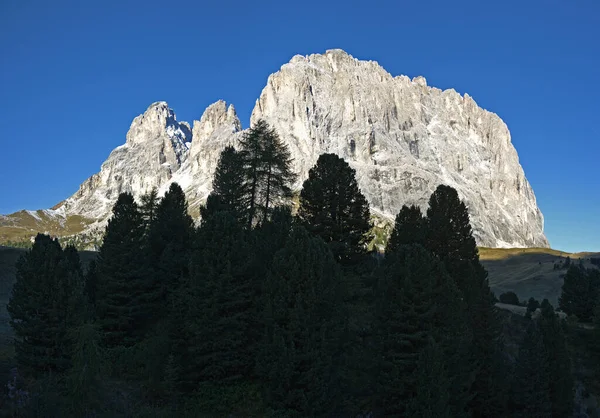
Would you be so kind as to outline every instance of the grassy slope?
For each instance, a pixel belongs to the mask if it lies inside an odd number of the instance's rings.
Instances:
[[[35,236],[37,232],[46,233],[59,236],[66,236],[76,234],[82,232],[92,221],[78,215],[69,216],[66,218],[59,216],[53,216],[42,210],[34,211],[35,216],[26,211],[21,211],[5,216],[0,216],[0,243],[29,241],[31,236]]]
[[[589,261],[590,256],[600,256],[600,254],[588,253],[569,253],[545,248],[509,249],[500,249],[480,248],[480,260],[489,273],[490,286],[497,296],[506,291],[514,291],[522,301],[533,297],[541,301],[546,298],[557,308],[563,280],[561,276],[565,274],[566,270],[553,270],[554,263],[562,263],[568,255],[575,262],[581,258],[586,268],[594,267]]]

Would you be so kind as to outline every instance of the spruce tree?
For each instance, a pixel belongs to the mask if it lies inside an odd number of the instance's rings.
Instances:
[[[497,309],[493,303],[493,295],[486,280],[480,286],[477,296],[469,310],[470,322],[473,334],[473,342],[471,348],[471,357],[472,365],[475,366],[474,380],[470,390],[472,398],[469,406],[472,416],[485,417],[505,417],[508,392],[508,383],[506,379],[506,367],[503,352],[504,343]]]
[[[172,183],[156,208],[155,218],[150,226],[149,237],[149,250],[156,283],[161,294],[161,299],[156,309],[166,306],[167,296],[178,285],[180,280],[188,275],[189,256],[194,224],[192,219],[188,212],[188,206],[184,192],[177,183]]]
[[[17,270],[16,279],[7,308],[11,318],[10,323],[16,335],[15,348],[17,361],[25,373],[37,378],[48,372],[64,372],[69,366],[74,344],[69,338],[69,329],[77,325],[81,319],[82,286],[81,269],[76,252],[65,255],[59,243],[46,235],[38,234],[31,249],[19,259],[16,266]]]
[[[427,211],[427,226],[426,247],[430,252],[443,261],[449,273],[455,280],[460,290],[464,293],[468,303],[474,296],[472,290],[478,291],[487,274],[479,262],[479,256],[475,240],[473,236],[468,212],[465,204],[459,199],[457,191],[451,187],[444,185],[439,185],[429,199],[429,207]]]
[[[240,150],[244,163],[244,183],[247,188],[244,205],[247,209],[247,223],[251,226],[267,219],[270,210],[279,200],[291,197],[291,185],[295,179],[295,175],[292,170],[292,160],[288,148],[281,140],[275,131],[263,120],[259,120],[255,125],[245,132],[240,141]]]
[[[600,277],[598,270],[594,269],[587,269],[581,265],[572,264],[565,275],[561,295],[559,299],[559,306],[562,311],[569,315],[574,315],[582,321],[589,321],[593,318],[593,313],[597,299],[599,295]]]
[[[417,244],[425,245],[426,231],[427,225],[420,208],[414,205],[408,206],[404,205],[396,216],[393,230],[386,246],[386,254],[394,252],[402,245]]]
[[[399,247],[394,255],[386,259],[378,280],[375,299],[376,315],[374,327],[376,335],[376,352],[381,361],[376,369],[377,403],[383,415],[392,416],[406,414],[406,404],[412,397],[417,385],[415,378],[420,356],[430,337],[433,337],[436,318],[436,283],[441,275],[445,274],[442,266],[434,261],[427,251],[418,245]]]
[[[145,230],[143,217],[131,194],[122,192],[113,208],[112,216],[108,223],[97,261],[97,272],[96,315],[104,345],[111,348],[121,346],[131,346],[142,340],[155,315],[158,296],[156,289],[155,278],[150,267],[150,259],[145,242]]]
[[[340,389],[337,371],[341,347],[340,337],[345,327],[340,271],[325,243],[319,238],[310,236],[304,228],[296,226],[292,230],[284,248],[276,254],[264,288],[264,308],[263,317],[265,329],[264,338],[259,346],[257,371],[264,383],[266,400],[275,413],[286,415],[309,416],[333,416],[339,406]]]
[[[494,303],[494,298],[489,286],[486,270],[481,265],[466,206],[459,198],[456,190],[446,185],[439,185],[430,198],[427,213],[427,225],[426,248],[441,261],[463,295],[468,308],[469,324],[473,337],[470,359],[474,377],[471,389],[470,413],[475,416],[502,416],[505,412],[507,386],[504,379],[503,344],[499,319]]]
[[[244,154],[235,150],[232,146],[227,146],[221,153],[215,172],[213,182],[213,189],[208,198],[205,206],[201,208],[201,216],[203,220],[213,213],[219,211],[228,211],[240,222],[247,218],[247,211],[246,202],[248,189],[247,187],[244,169]]]
[[[407,417],[416,418],[454,418],[458,415],[451,413],[450,396],[451,383],[447,377],[446,364],[442,348],[437,344],[433,338],[429,338],[428,344],[423,350],[420,355],[418,365],[414,379],[416,383],[416,387],[414,395],[409,399],[406,414]]]
[[[92,416],[97,414],[102,408],[103,377],[105,376],[105,357],[100,346],[100,334],[95,324],[86,322],[71,330],[71,335],[74,342],[74,352],[72,366],[67,373],[66,386],[68,399],[70,400],[70,412],[77,416]]]
[[[247,272],[250,259],[250,249],[246,231],[233,215],[227,212],[221,212],[207,218],[199,229],[192,260],[189,284],[185,290],[187,303],[185,323],[189,337],[188,344],[188,364],[183,365],[188,371],[187,382],[215,385],[234,384],[251,376],[253,365],[253,343],[250,338],[251,331],[249,326],[253,312],[255,296],[252,276]]]
[[[98,279],[97,274],[97,264],[95,260],[91,260],[89,264],[85,275],[85,279],[84,294],[87,301],[88,306],[88,310],[90,317],[95,317],[96,300],[97,284]]]
[[[542,335],[535,321],[530,321],[523,341],[520,346],[515,369],[514,381],[512,387],[512,410],[515,417],[533,417],[548,418],[552,417],[550,383],[551,379],[548,370],[549,366]]]
[[[346,161],[334,154],[325,153],[319,157],[315,166],[310,169],[308,179],[304,182],[300,197],[300,206],[298,212],[299,219],[309,232],[322,238],[330,247],[336,260],[344,264],[355,263],[366,250],[366,244],[370,237],[368,233],[371,229],[369,205],[365,197],[361,192],[355,177],[355,170],[350,167]]]
[[[540,326],[544,348],[544,352],[547,357],[550,397],[552,409],[552,416],[555,418],[563,418],[572,416],[574,397],[574,382],[571,370],[571,362],[569,354],[567,350],[564,332],[551,304],[545,298],[541,306],[541,315],[539,319]]]

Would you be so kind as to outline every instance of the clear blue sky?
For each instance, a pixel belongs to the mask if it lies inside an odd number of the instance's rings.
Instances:
[[[78,185],[97,170],[113,148],[123,143],[131,120],[155,100],[167,100],[181,121],[198,119],[207,105],[221,98],[235,105],[244,126],[269,74],[277,70],[295,54],[323,53],[326,49],[342,48],[357,58],[376,60],[394,75],[424,75],[430,85],[470,93],[479,105],[500,115],[509,126],[516,149],[545,217],[545,228],[552,247],[568,251],[600,250],[600,172],[600,2],[593,0],[402,1],[248,1],[62,1],[1,0],[0,5],[0,213],[50,207],[77,190]]]

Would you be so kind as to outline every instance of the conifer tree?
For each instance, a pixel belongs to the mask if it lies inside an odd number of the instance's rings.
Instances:
[[[156,281],[161,297],[159,305],[165,306],[168,294],[178,286],[180,280],[188,275],[189,256],[194,224],[192,219],[188,212],[188,205],[184,192],[177,183],[172,183],[157,207],[154,222],[150,225],[149,240],[149,248]],[[160,310],[161,306],[155,307]]]
[[[106,347],[132,346],[143,338],[155,315],[158,297],[155,280],[150,267],[150,260],[145,241],[144,220],[131,194],[122,192],[113,208],[113,214],[108,224],[97,261],[97,274],[96,313],[103,343]]]
[[[203,220],[215,212],[224,210],[228,211],[241,223],[247,216],[247,211],[246,202],[248,189],[246,183],[244,168],[244,154],[235,150],[232,146],[227,146],[221,153],[215,172],[213,182],[213,190],[207,199],[206,205],[200,209]]]
[[[265,284],[264,295],[265,306],[263,314],[265,330],[264,338],[259,347],[257,371],[264,383],[266,400],[276,413],[287,415],[310,416],[332,416],[339,407],[339,384],[336,373],[341,349],[340,335],[345,327],[341,288],[341,273],[329,250],[320,238],[310,236],[304,228],[295,226],[292,230],[284,248],[276,254],[272,267]]]
[[[571,370],[571,361],[566,346],[564,332],[551,304],[545,298],[541,306],[541,315],[539,319],[540,326],[546,359],[548,366],[549,386],[552,414],[553,418],[563,418],[572,416],[574,395],[574,382]]]
[[[531,321],[519,350],[512,390],[512,409],[515,417],[552,417],[551,405],[550,378],[548,371],[548,364],[542,335],[535,321]]]
[[[84,294],[87,301],[89,312],[90,318],[95,316],[96,301],[97,283],[98,279],[97,274],[97,265],[95,260],[91,260],[89,264],[85,275],[85,279]]]
[[[144,194],[141,198],[140,210],[147,229],[154,222],[158,205],[160,200],[158,197],[158,192],[156,188],[152,188],[148,193]]]
[[[451,384],[446,374],[446,365],[443,351],[433,338],[429,338],[428,343],[419,356],[418,368],[415,372],[416,389],[413,397],[409,399],[406,415],[407,417],[416,418],[454,418],[457,416],[451,412],[450,397],[450,390]]]
[[[506,367],[503,354],[503,347],[504,343],[497,309],[493,304],[493,296],[486,279],[481,285],[478,293],[469,310],[470,322],[473,334],[473,343],[471,347],[471,362],[475,367],[473,383],[470,390],[472,398],[469,406],[472,416],[483,417],[505,417],[508,398],[508,383],[506,379]]]
[[[426,227],[427,229],[426,221],[419,207],[414,205],[408,206],[404,205],[396,216],[395,221],[394,228],[391,234],[386,247],[386,254],[394,252],[402,245],[419,244],[425,246],[425,239],[427,235]]]
[[[467,305],[469,314],[469,324],[473,337],[470,357],[474,375],[471,391],[470,413],[475,416],[502,416],[505,412],[507,386],[504,379],[503,344],[499,320],[485,270],[481,265],[466,206],[459,198],[456,190],[446,185],[440,185],[431,196],[427,213],[427,227],[426,248],[441,261],[461,292]]]
[[[253,277],[247,272],[250,259],[250,250],[246,231],[230,212],[218,212],[207,218],[199,229],[192,258],[190,278],[179,295],[179,304],[182,308],[184,327],[180,336],[186,341],[176,341],[175,350],[176,360],[180,371],[178,379],[180,387],[185,391],[199,388],[204,391],[238,383],[250,377],[254,365],[252,353],[254,347],[249,326],[254,308],[253,304],[255,299]]]
[[[278,200],[291,197],[291,184],[295,179],[295,175],[292,170],[292,160],[288,148],[281,140],[275,131],[264,120],[260,120],[245,133],[240,141],[240,152],[244,161],[244,183],[247,188],[244,205],[248,210],[247,223],[251,226],[267,219],[270,210]]]
[[[559,306],[562,311],[569,315],[574,315],[582,321],[588,321],[592,319],[595,305],[599,295],[600,281],[600,272],[595,269],[587,269],[581,265],[572,264],[565,275],[561,295],[559,299]]]
[[[355,177],[355,170],[350,167],[346,161],[334,154],[325,153],[319,157],[315,166],[310,169],[308,179],[304,182],[300,197],[300,207],[298,213],[298,217],[309,232],[319,236],[329,245],[336,260],[344,264],[356,262],[360,255],[366,253],[366,244],[369,238],[368,232],[371,228],[369,206],[365,197],[361,192]]]
[[[394,255],[386,259],[377,285],[375,302],[376,310],[375,328],[377,345],[376,351],[381,360],[377,368],[377,388],[378,398],[377,402],[382,414],[386,416],[393,416],[405,414],[408,400],[412,398],[417,386],[415,378],[421,352],[433,336],[436,319],[436,282],[440,276],[444,274],[443,267],[434,261],[427,251],[418,245],[398,247]]]
[[[480,264],[476,243],[472,233],[468,211],[464,203],[459,199],[457,191],[451,187],[444,185],[439,185],[431,196],[429,202],[429,207],[427,211],[427,227],[426,248],[443,261],[449,274],[454,278],[460,290],[464,293],[468,303],[475,295],[471,295],[473,288],[477,291],[488,275]]]
[[[105,374],[105,361],[104,354],[100,346],[100,334],[95,324],[86,322],[71,330],[72,338],[75,345],[72,366],[68,372],[66,381],[67,385],[68,397],[71,402],[70,408],[72,413],[78,416],[91,416],[97,414],[102,407],[102,379]]]
[[[28,374],[36,378],[50,371],[62,372],[69,367],[73,346],[68,334],[70,328],[77,325],[81,318],[81,287],[82,283],[77,254],[70,248],[68,256],[64,253],[58,242],[46,235],[38,234],[32,247],[17,263],[17,276],[7,308],[11,318],[10,323],[16,335],[15,344],[16,357],[20,367]]]

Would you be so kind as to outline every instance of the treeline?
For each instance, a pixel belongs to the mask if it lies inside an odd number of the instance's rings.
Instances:
[[[289,152],[274,130],[262,121],[245,133],[237,150],[229,146],[221,154],[199,228],[192,223],[183,190],[175,183],[161,199],[154,190],[136,203],[132,195],[122,192],[115,205],[96,261],[83,273],[76,251],[39,234],[31,250],[18,262],[16,282],[8,308],[17,339],[15,347],[20,374],[37,382],[52,382],[50,392],[19,392],[12,409],[45,416],[145,416],[141,406],[135,412],[119,403],[116,393],[135,392],[143,399],[146,416],[227,416],[367,416],[444,417],[569,416],[573,389],[560,323],[546,300],[541,318],[532,322],[516,365],[505,356],[501,324],[472,233],[467,208],[453,188],[441,184],[432,194],[426,214],[414,206],[401,208],[383,258],[367,251],[371,228],[369,206],[356,181],[354,169],[334,153],[321,155],[303,185],[296,217],[289,206],[294,175]]]

